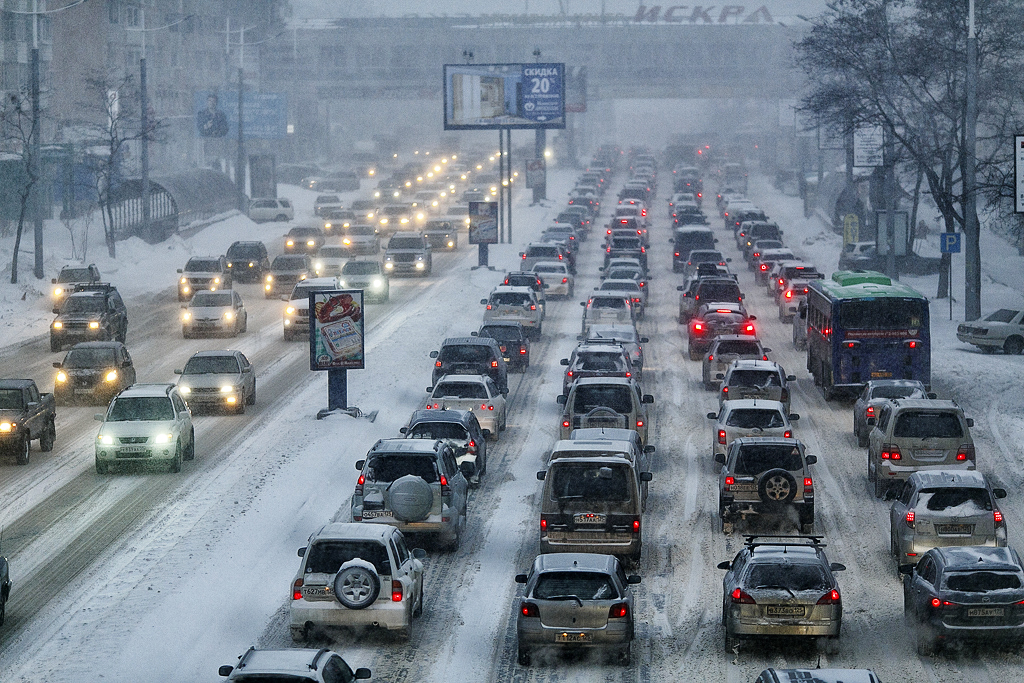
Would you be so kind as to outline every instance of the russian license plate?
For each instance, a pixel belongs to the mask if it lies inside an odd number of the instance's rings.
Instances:
[[[733,492],[752,492],[757,490],[757,485],[753,483],[741,483],[737,484],[732,484],[729,490]]]
[[[768,605],[766,608],[766,612],[768,616],[784,616],[797,617],[804,616],[805,612],[804,606],[794,605]]]
[[[884,378],[892,378],[892,373],[888,371],[871,371],[871,378],[875,379]]]
[[[362,519],[373,519],[383,517],[387,517],[392,515],[391,511],[385,510],[364,510],[362,513]]]
[[[592,641],[593,637],[591,633],[560,633],[555,635],[555,642],[560,643],[588,643]]]
[[[935,459],[943,457],[945,454],[945,450],[918,450],[914,452],[915,458],[926,459]]]
[[[134,454],[143,453],[147,450],[145,446],[121,446],[118,450],[118,454]]]
[[[1004,616],[1004,608],[998,607],[992,607],[988,608],[969,608],[967,611],[968,617],[1000,617]]]
[[[606,514],[588,513],[583,513],[574,515],[574,522],[577,524],[600,524],[602,525],[606,523]]]
[[[77,388],[73,390],[75,395],[83,395],[92,393],[92,388]]]
[[[327,586],[319,587],[309,587],[304,587],[302,592],[305,597],[326,597],[332,594],[331,588]]]
[[[973,531],[973,525],[967,524],[935,524],[936,533],[940,534],[955,535],[970,535]]]
[[[475,368],[463,367],[457,367],[454,374],[466,375],[467,374],[477,374],[477,370]]]

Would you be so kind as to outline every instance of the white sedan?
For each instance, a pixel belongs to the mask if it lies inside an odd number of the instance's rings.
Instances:
[[[546,296],[562,296],[568,298],[574,295],[574,278],[566,263],[551,261],[542,261],[534,264],[533,271],[542,281]]]
[[[501,391],[490,377],[479,375],[446,375],[434,386],[427,389],[430,394],[425,407],[429,409],[447,409],[470,410],[475,414],[482,429],[486,430],[489,438],[496,440],[499,432],[504,430],[506,425],[506,399],[507,391]]]

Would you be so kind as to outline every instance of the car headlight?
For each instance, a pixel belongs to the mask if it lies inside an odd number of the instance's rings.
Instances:
[[[385,217],[386,218],[381,218],[380,221],[381,224],[387,224],[389,219]]]
[[[55,321],[53,324],[53,328],[56,329],[62,329],[63,325],[61,321]]]
[[[454,247],[454,241],[449,241],[446,245],[450,248]]]
[[[216,279],[215,277],[213,281],[215,284],[219,284],[221,280],[218,276]]]
[[[97,321],[90,321],[89,324],[89,329],[98,329],[99,327],[99,322]]]
[[[59,371],[56,376],[56,381],[62,383],[67,381],[67,374],[63,371]]]
[[[416,218],[419,220],[423,220],[424,218],[424,214],[421,212],[416,215]]]
[[[53,294],[54,297],[60,297],[63,293],[63,289],[58,287],[54,289]]]
[[[164,444],[169,443],[173,438],[173,434],[169,433],[162,433],[156,435],[153,440],[155,444]]]
[[[182,314],[182,321],[186,321],[190,320],[191,316],[190,312],[186,311],[185,310]]]
[[[188,281],[186,277],[185,279],[184,277],[180,279],[180,284],[185,285],[189,282]]]
[[[220,388],[221,393],[230,393],[234,391],[235,391],[235,387],[234,387],[230,385],[225,385]]]
[[[330,229],[332,228],[332,224],[330,223],[325,223],[324,225],[324,229]]]
[[[314,269],[318,272],[322,271],[324,266],[322,262],[318,262],[314,264]]]
[[[271,282],[274,280],[274,276],[272,274],[268,274],[265,278],[266,282]]]
[[[409,221],[410,220],[406,217],[404,217],[400,219],[400,223],[403,224],[407,224]]]
[[[179,393],[186,395],[190,394],[191,390],[191,388],[187,386],[183,386],[179,385],[178,390],[179,388]]]
[[[285,309],[285,313],[288,315],[293,315],[297,312],[296,311],[295,307],[291,306],[289,306]]]
[[[287,240],[286,242],[286,246],[290,246],[288,247],[294,246],[294,240]]]
[[[383,287],[383,280],[380,278],[374,278],[371,282],[371,287],[375,289],[379,289]]]
[[[347,281],[343,280],[340,280],[339,282],[339,286],[342,288],[348,288],[348,284]]]
[[[253,263],[255,262],[249,262],[248,265],[249,268],[253,268],[255,264]]]
[[[315,245],[315,241],[313,240],[308,240],[306,243],[307,246],[311,247]]]
[[[394,264],[390,262],[386,262],[383,266],[387,269],[393,269],[394,265]]]
[[[112,435],[101,434],[97,437],[101,444],[106,445],[114,445],[114,440]]]
[[[113,382],[117,380],[118,374],[116,370],[112,370],[107,373],[105,377],[105,381],[109,382]]]
[[[343,244],[347,246],[349,246],[353,243],[352,242],[350,238],[344,238],[342,241]]]
[[[232,311],[226,311],[223,317],[227,320],[231,320],[235,317]]]
[[[0,422],[0,432],[7,433],[13,431],[14,427],[13,423],[9,422]]]

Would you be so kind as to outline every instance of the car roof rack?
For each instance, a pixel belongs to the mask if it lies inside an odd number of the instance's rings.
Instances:
[[[86,291],[99,291],[106,292],[116,290],[115,286],[106,282],[98,282],[94,283],[76,283],[73,291],[74,293]]]
[[[316,671],[318,667],[317,665],[318,661],[325,653],[329,652],[329,648],[320,648],[315,654],[312,659],[308,667],[312,671]]]
[[[237,669],[241,669],[245,667],[247,662],[247,658],[255,651],[255,646],[251,646],[239,659],[239,663],[234,667]]]
[[[762,547],[809,547],[819,550],[827,546],[821,542],[824,536],[818,535],[745,535],[744,545],[753,552],[755,548]],[[757,539],[781,539],[776,541],[761,541]],[[805,541],[801,543],[795,541]]]

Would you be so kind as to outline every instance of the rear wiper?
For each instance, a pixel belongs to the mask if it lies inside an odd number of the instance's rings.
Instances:
[[[541,598],[548,600],[572,600],[576,601],[580,607],[584,606],[581,598],[575,595],[558,595],[556,596],[550,596],[546,598]]]
[[[759,585],[755,587],[756,590],[763,589],[781,589],[785,590],[790,593],[791,596],[795,598],[796,597],[795,592],[788,587],[783,585],[773,584],[769,585]]]

